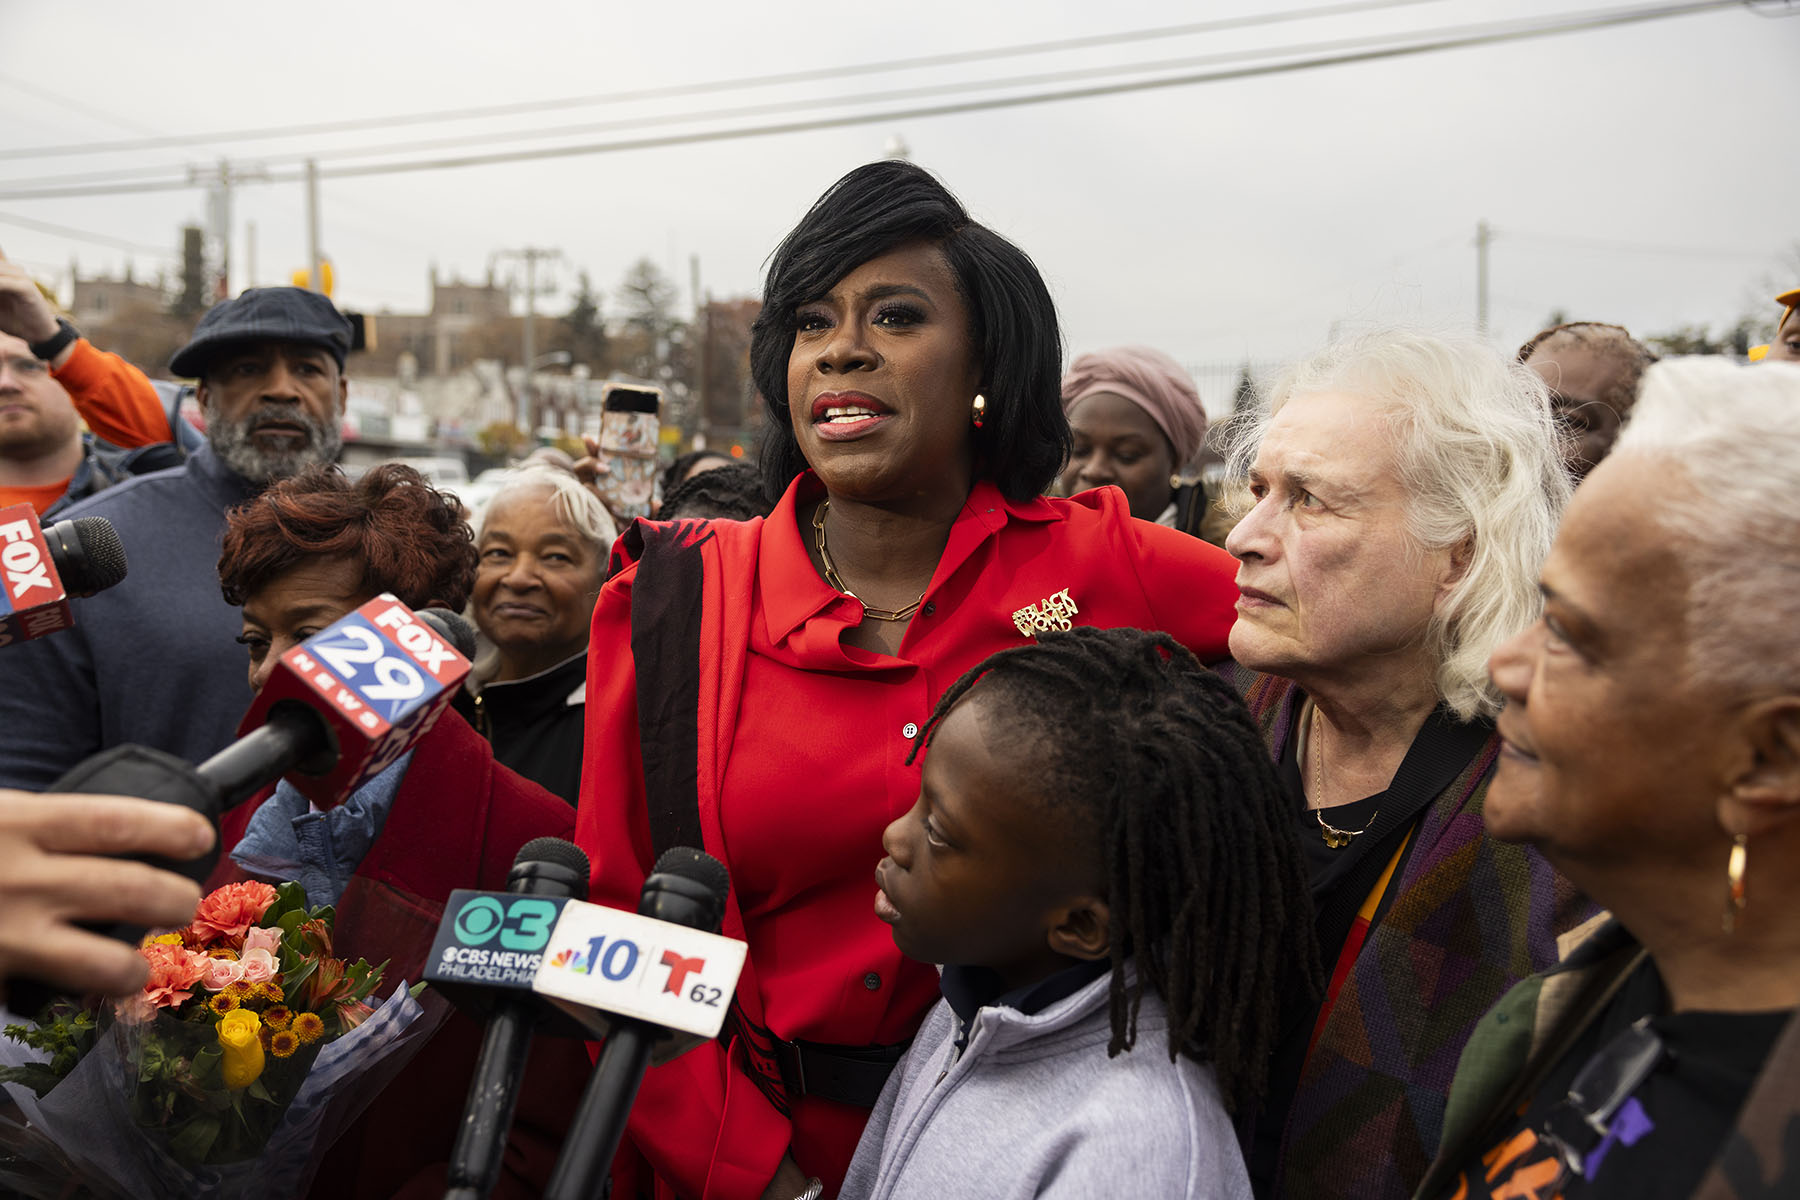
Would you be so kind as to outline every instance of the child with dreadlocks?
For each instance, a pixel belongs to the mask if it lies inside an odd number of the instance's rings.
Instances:
[[[1317,961],[1306,879],[1284,799],[1256,728],[1235,692],[1165,634],[1079,628],[990,656],[947,690],[913,749],[928,748],[915,807],[885,830],[875,909],[907,956],[943,965],[942,994],[876,1105],[840,1195],[846,1199],[1130,1196],[1248,1198],[1251,1192],[1231,1119],[1255,1113],[1279,1022],[1278,983],[1295,964]]]

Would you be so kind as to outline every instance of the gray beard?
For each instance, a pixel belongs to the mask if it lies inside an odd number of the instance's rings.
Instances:
[[[235,422],[225,420],[212,403],[203,406],[208,428],[208,440],[214,452],[225,465],[251,482],[266,484],[295,475],[309,466],[335,462],[342,447],[342,433],[336,421],[321,422],[290,404],[260,404]],[[293,449],[284,451],[264,451],[256,446],[251,434],[263,423],[276,420],[303,426],[306,432],[305,441]]]

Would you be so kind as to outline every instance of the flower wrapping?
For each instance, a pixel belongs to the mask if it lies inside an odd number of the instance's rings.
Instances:
[[[400,1070],[442,1021],[401,982],[384,1001],[370,1005],[383,970],[360,961],[350,965],[332,955],[332,909],[308,909],[299,885],[232,884],[207,897],[193,926],[147,939],[142,951],[152,970],[144,991],[107,1009],[55,1004],[32,1026],[9,1025],[0,1041],[0,1083],[12,1105],[0,1104],[0,1194],[70,1196],[72,1184],[101,1197],[255,1197],[268,1200],[304,1195],[324,1150]]]

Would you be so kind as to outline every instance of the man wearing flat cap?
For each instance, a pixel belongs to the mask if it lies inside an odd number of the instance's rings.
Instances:
[[[170,364],[174,373],[195,378],[208,438],[181,467],[133,478],[58,515],[67,518],[103,516],[115,525],[128,558],[128,575],[122,583],[74,604],[75,627],[0,651],[0,785],[42,789],[92,753],[127,742],[147,745],[197,763],[231,742],[251,698],[241,649],[234,644],[241,618],[222,598],[216,570],[225,511],[257,496],[267,484],[338,456],[346,387],[343,362],[351,345],[351,324],[323,295],[287,287],[249,290],[210,309]]]

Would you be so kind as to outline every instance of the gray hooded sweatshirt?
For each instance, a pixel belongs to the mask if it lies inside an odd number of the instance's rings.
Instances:
[[[1112,1196],[1222,1200],[1250,1200],[1251,1192],[1237,1140],[1210,1068],[1183,1057],[1172,1063],[1167,1054],[1168,1018],[1160,998],[1146,992],[1138,1017],[1136,1048],[1109,1059],[1108,974],[1030,1016],[1005,1006],[982,1007],[975,1014],[964,1051],[956,1053],[957,1018],[945,1000],[934,1007],[880,1096],[849,1169],[839,1200],[1011,1200],[1045,1196],[1078,1200]]]

